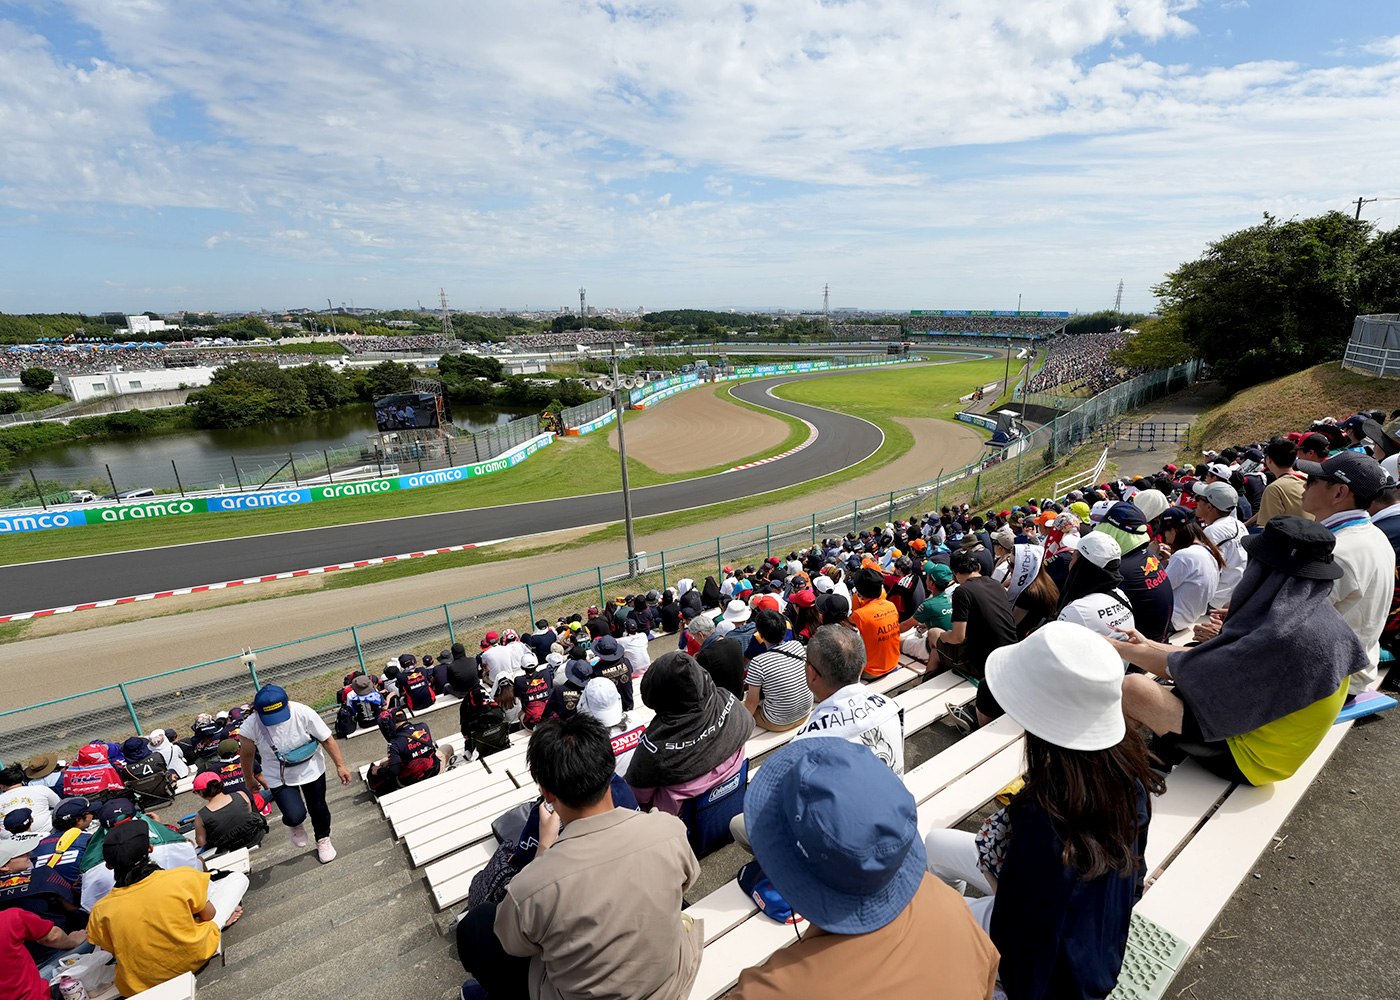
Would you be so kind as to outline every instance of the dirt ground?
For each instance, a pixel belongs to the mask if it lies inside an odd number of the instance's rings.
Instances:
[[[253,587],[80,612],[35,621],[23,640],[1,646],[0,681],[8,705],[22,705],[236,654],[245,646],[261,648],[532,581],[625,559],[625,545],[620,539],[571,548],[569,531],[511,542],[526,547],[558,545],[555,552],[506,562],[450,569],[377,584],[329,591],[317,588],[323,576],[263,584]],[[638,549],[649,553],[706,539],[761,521],[803,516],[862,497],[927,481],[941,470],[962,467],[982,451],[982,439],[970,426],[932,418],[901,420],[914,434],[915,444],[903,457],[868,475],[746,515],[743,526],[728,520],[715,520],[638,537]],[[35,666],[57,664],[58,676]],[[237,602],[214,606],[221,596]],[[268,600],[249,600],[267,594],[279,595]]]
[[[731,458],[740,461],[781,444],[789,434],[788,425],[775,417],[749,410],[735,404],[722,387],[681,392],[627,421],[626,433],[629,458],[637,459],[661,474],[689,472],[710,468]],[[617,450],[618,438],[615,426],[608,438],[611,447]]]

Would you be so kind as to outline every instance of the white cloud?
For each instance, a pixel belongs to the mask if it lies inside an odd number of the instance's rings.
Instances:
[[[1371,43],[1365,65],[1312,68],[1276,59],[1221,66],[1154,62],[1153,42],[1190,42],[1194,2],[1172,0],[862,0],[841,4],[660,0],[645,7],[542,0],[449,9],[426,0],[275,3],[270,0],[72,0],[68,8],[101,36],[106,62],[57,52],[23,27],[0,26],[0,202],[17,211],[61,209],[81,218],[110,211],[212,209],[227,215],[190,238],[213,250],[351,267],[401,301],[414,282],[487,281],[511,294],[548,297],[580,267],[619,274],[618,299],[658,302],[702,287],[730,302],[780,302],[837,272],[867,304],[904,304],[931,293],[946,305],[1000,292],[998,269],[1077,291],[1131,266],[1139,289],[1232,224],[1284,206],[1320,206],[1384,184],[1400,140],[1375,124],[1400,118],[1400,36]]]

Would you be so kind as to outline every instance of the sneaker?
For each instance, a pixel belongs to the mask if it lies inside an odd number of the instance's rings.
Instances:
[[[299,848],[304,848],[308,846],[309,842],[308,836],[303,824],[298,824],[290,829],[290,838],[293,845]]]
[[[464,981],[460,992],[461,1000],[490,1000],[490,995],[481,985],[475,978]]]
[[[337,855],[329,837],[318,839],[316,843],[318,858],[321,863],[328,863],[334,860]]]
[[[960,705],[952,707],[947,716],[954,726],[965,734],[969,734],[977,729],[979,725],[975,709],[972,705]]]

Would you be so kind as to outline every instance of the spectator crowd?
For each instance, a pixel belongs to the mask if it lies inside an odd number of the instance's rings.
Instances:
[[[1063,392],[1082,390],[1095,394],[1143,373],[1145,369],[1120,367],[1112,359],[1112,354],[1127,345],[1127,338],[1120,334],[1079,334],[1062,336],[1050,343],[1043,365],[1029,381],[1028,392],[1041,392],[1057,388]]]
[[[400,336],[356,335],[341,337],[338,342],[349,352],[356,355],[379,352],[441,354],[461,343],[454,338],[448,338],[438,334],[412,334]]]
[[[578,345],[621,343],[651,344],[653,335],[624,330],[589,330],[514,335],[506,338],[505,345],[514,351],[527,350],[550,350],[571,348]]]
[[[1016,316],[976,316],[970,315],[948,316],[911,316],[907,322],[906,329],[911,332],[926,333],[973,334],[984,337],[1010,336],[1030,338],[1047,336],[1066,323],[1065,318]]]
[[[21,892],[0,881],[0,940],[34,997],[47,995],[29,972],[90,941],[117,955],[118,987],[126,994],[207,960],[223,923],[239,916],[240,884],[211,884],[193,849],[259,843],[274,807],[295,843],[332,862],[326,757],[348,784],[336,737],[376,727],[387,747],[366,778],[376,796],[437,776],[467,760],[504,751],[512,728],[530,731],[526,760],[538,799],[497,819],[497,850],[475,877],[456,933],[464,997],[687,996],[698,971],[705,930],[681,908],[705,854],[731,839],[753,858],[735,877],[770,917],[800,914],[807,926],[794,943],[741,975],[733,997],[928,995],[928,962],[937,963],[940,996],[1023,999],[1107,996],[1122,965],[1132,909],[1143,890],[1152,801],[1186,759],[1231,782],[1265,786],[1294,774],[1344,710],[1377,701],[1378,668],[1400,642],[1400,415],[1376,410],[1204,454],[1203,462],[975,513],[966,504],[882,524],[664,589],[622,595],[573,615],[485,633],[470,652],[460,643],[407,653],[342,679],[333,727],[274,685],[229,712],[197,718],[185,738],[170,730],[85,746],[67,768],[49,755],[0,772],[4,872],[25,881]],[[903,713],[874,683],[909,662],[927,678],[953,671],[977,690],[949,719],[968,733],[1007,715],[1025,730],[1026,769],[976,833],[937,828],[922,836],[905,772]],[[147,811],[187,772],[203,801],[189,843]],[[463,750],[450,753],[418,714],[444,697],[456,698]],[[750,781],[746,742],[758,730],[793,734]],[[180,928],[181,949],[156,953],[138,912]]]
[[[25,368],[41,367],[59,374],[73,375],[90,374],[118,370],[136,371],[197,366],[213,367],[245,360],[270,362],[286,365],[328,361],[325,355],[258,351],[257,345],[241,348],[198,348],[191,345],[121,345],[78,344],[74,345],[20,345],[0,350],[0,376],[15,377]]]

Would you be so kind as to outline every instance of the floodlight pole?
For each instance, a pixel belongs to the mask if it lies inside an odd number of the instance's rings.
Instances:
[[[635,576],[637,568],[633,520],[625,443],[623,394],[624,386],[619,371],[616,344],[610,344],[610,356],[612,377],[611,382],[614,398],[621,470],[621,476],[629,577]]]

